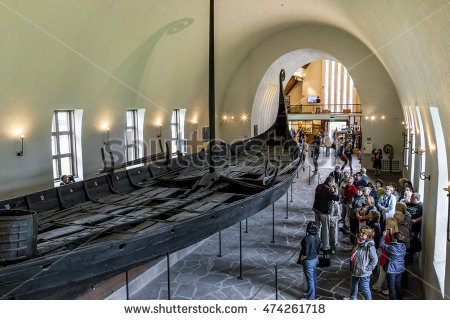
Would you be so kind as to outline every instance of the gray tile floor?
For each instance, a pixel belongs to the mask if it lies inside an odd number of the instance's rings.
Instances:
[[[242,222],[243,280],[237,279],[240,273],[239,254],[239,223],[222,231],[222,257],[218,257],[218,234],[212,236],[205,241],[203,245],[170,268],[171,299],[205,299],[209,300],[222,299],[227,300],[238,299],[275,299],[275,265],[278,265],[278,299],[285,300],[299,299],[303,297],[306,286],[301,266],[296,264],[299,253],[300,241],[304,235],[307,222],[315,218],[311,209],[314,196],[314,190],[317,185],[318,176],[323,180],[330,172],[335,164],[333,159],[321,156],[319,174],[311,175],[311,185],[308,185],[309,178],[308,169],[299,171],[299,177],[293,181],[293,202],[289,191],[289,218],[285,220],[286,212],[286,195],[275,203],[275,243],[271,243],[272,237],[272,205],[248,219],[248,233],[245,233],[245,221]],[[341,244],[331,259],[331,266],[317,269],[318,279],[317,299],[341,299],[349,294],[349,267],[348,263],[351,247],[347,245]],[[130,298],[134,299],[167,299],[167,274],[164,273]],[[405,299],[423,299],[421,283],[410,276],[410,287],[415,290],[406,290]],[[386,299],[385,297],[373,292],[373,299]],[[342,244],[348,239],[340,233],[339,236]],[[358,161],[354,159],[354,169],[359,169]]]

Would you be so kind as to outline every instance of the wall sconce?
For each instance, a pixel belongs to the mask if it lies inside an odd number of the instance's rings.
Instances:
[[[222,116],[222,118],[225,122],[226,121],[229,119],[229,116],[225,114]]]
[[[198,127],[198,121],[195,117],[192,121],[192,123],[194,126],[194,133],[197,133]]]
[[[22,134],[20,134],[21,144],[21,149],[18,153],[17,151],[17,156],[21,157],[22,156],[24,155],[24,135]]]
[[[402,125],[405,125],[405,121],[402,121]]]
[[[386,118],[385,115],[382,115],[381,118],[383,120],[387,119]]]
[[[448,183],[448,186],[443,188],[446,192],[447,190],[448,204],[448,223],[447,236],[447,240],[450,241],[450,180]]]
[[[376,121],[376,116],[372,115],[370,118],[370,120],[374,121],[375,119]]]
[[[159,132],[157,136],[157,138],[160,138],[162,135],[162,124],[161,120],[158,120],[156,123],[156,124],[159,128],[159,129],[158,133]]]
[[[365,120],[368,120],[369,118],[369,116],[365,116]]]
[[[241,116],[241,120],[243,121],[247,121],[248,117],[246,114],[242,114]]]
[[[427,180],[425,179],[431,180],[431,175],[426,176],[425,172],[422,172],[422,160],[421,158],[424,153],[425,153],[425,149],[421,146],[417,151],[414,151],[414,153],[418,154],[420,158],[419,161],[420,166],[419,171],[419,178],[422,180]]]

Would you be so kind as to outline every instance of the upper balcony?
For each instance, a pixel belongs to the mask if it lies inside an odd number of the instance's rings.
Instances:
[[[326,105],[322,104],[302,104],[300,105],[291,105],[287,106],[288,110],[288,114],[320,114],[343,115],[355,115],[353,114],[361,115],[362,113],[360,104],[335,104],[331,105],[331,104]]]

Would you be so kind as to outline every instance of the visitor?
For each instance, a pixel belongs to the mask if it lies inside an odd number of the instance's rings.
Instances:
[[[329,176],[333,177],[334,181],[336,185],[336,186],[340,186],[344,178],[344,176],[339,165],[336,165],[335,168],[335,170],[331,172]]]
[[[360,170],[361,178],[364,182],[365,180],[366,187],[368,183],[368,177],[366,173],[367,171],[363,166]]]
[[[316,223],[312,221],[310,221],[307,226],[306,235],[301,242],[301,249],[299,258],[297,262],[298,264],[302,264],[305,277],[307,285],[307,292],[304,298],[306,300],[314,300],[317,283],[316,269],[318,262],[318,258],[320,246],[321,241],[318,235],[318,227]]]
[[[332,177],[327,177],[324,183],[317,186],[315,192],[315,198],[313,206],[313,210],[315,213],[315,221],[319,228],[321,235],[322,250],[326,251],[330,250],[329,236],[330,230],[330,215],[332,211],[333,201],[339,201],[339,196],[336,189],[334,185],[334,181]]]
[[[303,140],[303,141],[300,146],[302,151],[301,152],[301,157],[302,157],[301,159],[303,164],[305,164],[307,153],[308,155],[308,143],[307,145],[306,140]]]
[[[420,236],[422,220],[423,210],[423,204],[420,200],[420,193],[413,193],[411,197],[411,202],[407,203],[407,209],[411,216],[411,248],[412,252],[416,252],[421,251],[421,247]]]
[[[350,211],[349,219],[350,229],[350,240],[348,244],[353,245],[356,239],[358,233],[359,227],[359,220],[356,215],[357,213],[365,204],[366,199],[363,193],[364,191],[364,187],[358,187],[357,192],[352,201],[352,208]]]
[[[406,178],[403,178],[399,179],[399,184],[401,188],[400,193],[400,199],[403,199],[404,197],[404,193],[408,190],[414,193],[414,189],[412,185],[412,182],[406,179]]]
[[[377,250],[379,247],[379,241],[381,237],[381,230],[380,219],[381,215],[378,211],[374,210],[371,210],[367,216],[368,219],[366,221],[367,226],[368,226],[374,230],[374,236],[375,246]]]
[[[352,204],[353,198],[357,193],[357,189],[354,185],[353,181],[354,179],[353,177],[349,175],[345,184],[343,187],[344,196],[343,200],[342,209],[342,216],[341,218],[343,222],[343,226],[341,230],[344,234],[346,234],[350,232],[350,228],[349,227],[350,223],[346,224],[346,218],[349,219],[351,215],[351,210],[352,210],[351,206]]]
[[[385,221],[388,218],[392,218],[395,212],[396,199],[394,195],[392,194],[393,188],[392,186],[387,186],[385,189],[385,193],[384,195],[380,197],[378,206]]]
[[[378,179],[374,182],[376,183],[375,188],[377,192],[378,192],[380,197],[383,195],[384,195],[385,192],[383,187],[384,185],[383,181],[379,179]]]
[[[378,202],[380,197],[378,193],[375,189],[372,183],[370,181],[367,186],[370,190],[369,196],[373,197],[373,198],[375,202],[375,205],[377,208],[378,211]]]
[[[375,170],[375,176],[379,176],[381,175],[382,161],[383,154],[381,149],[378,149],[376,152],[375,149],[372,151],[373,157],[373,167]]]
[[[411,202],[412,191],[411,191],[407,189],[406,189],[403,195],[403,198],[399,201],[402,203],[406,203],[404,204]]]
[[[388,229],[384,231],[380,241],[380,248],[385,250],[387,259],[386,258],[385,271],[387,276],[387,280],[389,289],[389,300],[403,300],[402,275],[405,270],[405,261],[406,247],[404,243],[405,237],[402,232],[397,232],[393,233],[392,241],[388,244],[385,243],[385,238],[391,231]]]
[[[338,245],[338,223],[341,217],[341,206],[340,202],[336,201],[333,201],[332,211],[330,217],[330,230],[329,237],[331,252],[333,254],[335,254],[337,245]]]
[[[353,247],[350,261],[351,277],[350,285],[351,287],[350,298],[343,298],[346,299],[351,299],[356,300],[358,291],[358,283],[361,282],[361,287],[365,300],[372,300],[370,289],[370,278],[372,271],[376,266],[378,261],[375,246],[373,239],[374,231],[370,228],[366,226],[360,230],[355,246]]]
[[[404,214],[400,211],[396,211],[394,215],[394,219],[397,221],[398,230],[405,236],[404,243],[407,251],[410,247],[410,230],[408,225],[405,221]]]
[[[357,172],[355,175],[355,185],[357,188],[360,187],[367,187],[367,180],[363,180],[362,176],[360,172]]]
[[[332,140],[327,131],[325,134],[324,140],[324,144],[326,148],[326,156],[329,156],[330,154],[330,149],[332,144]]]
[[[392,188],[392,193],[396,199],[397,203],[399,201],[400,197],[400,192],[398,190],[397,184],[393,182],[394,183],[389,184]]]
[[[411,224],[412,226],[411,219],[411,215],[407,210],[407,206],[405,203],[401,202],[397,202],[395,208],[395,213],[399,212],[402,213],[403,217],[403,220],[406,226],[407,226],[410,232],[411,229]],[[403,234],[406,236],[406,233]]]
[[[318,172],[318,160],[320,153],[320,140],[316,138],[313,144],[313,160],[314,166],[315,168],[313,172],[316,173]]]
[[[353,174],[352,163],[352,153],[351,144],[347,144],[347,148],[344,150],[342,155],[341,156],[344,163],[341,168],[341,170],[344,170],[347,164],[349,165],[350,169],[350,174]]]
[[[374,201],[373,197],[365,195],[365,203],[362,208],[361,208],[356,212],[356,216],[359,221],[359,228],[363,227],[366,223],[365,223],[367,219],[369,219],[368,215],[370,211],[376,210],[375,202]]]
[[[386,263],[386,251],[381,249],[379,260],[379,272],[377,282],[371,287],[376,291],[385,295],[389,295],[389,289],[387,289],[385,283],[386,277],[386,273],[383,267]],[[385,224],[385,228],[381,227],[385,230],[390,230],[389,236],[384,238],[384,243],[389,245],[391,241],[391,236],[396,232],[398,232],[398,226],[396,220],[393,218],[388,218]]]

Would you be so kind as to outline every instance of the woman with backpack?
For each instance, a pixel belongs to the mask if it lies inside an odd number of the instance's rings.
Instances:
[[[301,249],[299,258],[297,262],[298,264],[302,264],[305,277],[307,284],[307,293],[304,299],[309,300],[315,300],[315,292],[317,285],[317,281],[316,270],[318,262],[318,257],[321,243],[321,239],[318,235],[318,231],[319,229],[317,225],[314,221],[310,221],[307,226],[306,235],[301,242]]]

